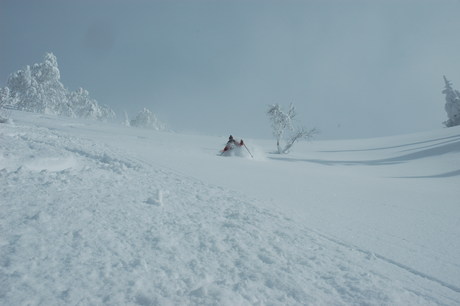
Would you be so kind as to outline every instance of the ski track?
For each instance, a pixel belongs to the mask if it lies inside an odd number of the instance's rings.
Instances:
[[[408,305],[451,305],[460,303],[460,289],[367,250],[360,249],[302,226],[276,212],[258,208],[256,199],[249,199],[239,194],[130,157],[125,153],[87,139],[69,136],[43,127],[17,126],[8,125],[0,130],[0,192],[2,196],[0,215],[0,305],[123,305]]]

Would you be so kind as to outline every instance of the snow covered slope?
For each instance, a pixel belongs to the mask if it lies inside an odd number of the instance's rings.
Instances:
[[[244,139],[255,157],[218,157],[218,150],[224,146],[227,134],[221,138],[159,132],[42,115],[13,112],[14,124],[0,124],[0,305],[7,305],[269,305],[346,305],[351,304],[390,305],[460,305],[460,128],[453,128],[412,135],[376,139],[345,141],[322,141],[300,144],[288,155],[270,154],[274,147],[272,141]]]

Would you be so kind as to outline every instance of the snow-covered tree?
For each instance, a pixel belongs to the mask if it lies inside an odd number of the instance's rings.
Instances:
[[[315,129],[307,129],[303,127],[294,127],[293,120],[296,115],[295,107],[291,103],[288,111],[286,112],[282,110],[279,104],[275,104],[270,106],[267,112],[272,126],[274,136],[276,140],[277,144],[277,150],[279,154],[283,154],[288,153],[291,148],[298,140],[305,139],[309,139],[319,132]],[[280,146],[283,139],[285,143],[284,147]]]
[[[130,121],[130,125],[134,127],[150,128],[153,129],[160,131],[160,130],[164,130],[166,128],[165,124],[161,122],[156,118],[155,114],[146,108],[144,108],[135,118]]]
[[[86,90],[80,89],[74,92],[69,92],[60,81],[60,73],[56,56],[51,53],[47,53],[44,58],[44,62],[35,64],[31,67],[27,65],[24,69],[11,74],[7,82],[7,86],[3,89],[3,93],[8,92],[8,95],[2,93],[2,96],[8,97],[10,105],[19,110],[72,117],[78,117],[105,120],[115,118],[115,113],[111,109],[105,106],[100,106],[96,100],[89,98],[89,94]]]
[[[129,118],[129,117],[126,111],[124,111],[124,120],[122,124],[127,127],[130,127],[131,125]]]
[[[443,123],[447,126],[445,127],[450,127],[460,125],[460,92],[453,89],[450,80],[449,82],[444,75],[445,87],[442,92],[445,96],[446,103],[445,105],[445,109],[447,113],[448,120]]]
[[[60,81],[60,74],[56,57],[51,53],[47,53],[43,63],[34,64],[32,67],[26,66],[24,70],[20,70],[10,75],[7,84],[13,97],[17,99],[15,107],[20,110],[49,114],[69,116],[74,116],[66,98],[67,91]]]
[[[0,123],[7,123],[9,120],[11,112],[10,110],[5,108],[5,107],[9,106],[14,103],[14,99],[11,97],[10,92],[8,87],[3,87],[5,88],[0,88]]]
[[[16,103],[16,99],[12,96],[8,87],[3,87],[5,88],[0,88],[0,108],[14,105]]]
[[[116,114],[109,107],[97,104],[97,101],[89,97],[89,91],[80,88],[74,92],[70,92],[68,95],[69,102],[76,117],[83,118],[99,120],[104,121],[116,118]]]

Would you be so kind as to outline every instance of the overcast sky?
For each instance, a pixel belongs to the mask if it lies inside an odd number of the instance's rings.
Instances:
[[[10,73],[41,61],[46,52],[52,52],[57,56],[63,84],[71,91],[83,86],[100,103],[109,105],[121,114],[124,109],[132,116],[147,106],[174,130],[214,135],[232,134],[245,138],[271,136],[270,125],[265,114],[268,104],[278,103],[286,107],[292,102],[298,109],[298,124],[321,129],[320,139],[375,137],[441,128],[446,116],[442,91],[444,74],[453,81],[454,88],[460,89],[460,2],[456,0],[337,0],[293,1],[247,0],[241,1],[203,0],[142,1],[138,0],[0,0],[0,86],[5,86]]]

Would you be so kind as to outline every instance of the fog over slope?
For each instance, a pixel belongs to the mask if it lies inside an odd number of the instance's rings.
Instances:
[[[0,54],[0,87],[6,84],[9,74],[41,60],[45,53],[53,52],[59,60],[64,84],[73,91],[81,87],[89,91],[92,98],[115,109],[119,115],[125,110],[133,117],[146,106],[169,126],[177,130],[219,136],[234,133],[247,137],[270,138],[270,129],[265,113],[269,104],[279,103],[287,107],[292,102],[298,107],[300,122],[311,128],[316,127],[323,132],[317,137],[324,139],[375,137],[430,130],[440,127],[445,119],[442,75],[446,75],[457,89],[460,85],[460,41],[454,37],[460,32],[460,2],[452,0],[365,1],[361,0],[291,1],[223,1],[203,0],[181,1],[119,1],[1,0],[0,5],[0,41],[4,42]]]

